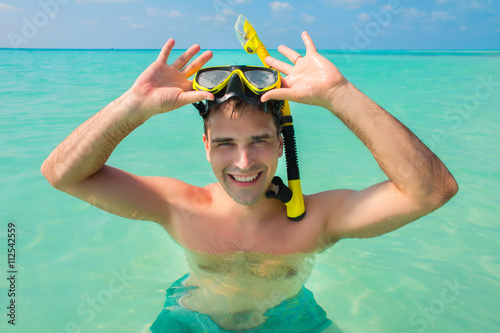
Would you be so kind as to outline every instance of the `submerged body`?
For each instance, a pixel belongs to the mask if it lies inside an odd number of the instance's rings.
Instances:
[[[186,251],[191,273],[184,285],[197,287],[179,301],[181,305],[192,310],[209,316],[219,327],[229,330],[239,329],[243,326],[250,328],[256,327],[265,322],[265,315],[266,311],[277,306],[284,301],[297,295],[302,288],[310,274],[314,263],[312,254],[274,255],[260,253],[236,252],[221,254],[209,254],[190,251]]]
[[[342,333],[327,317],[326,313],[316,302],[312,293],[303,286],[294,297],[285,299],[277,305],[272,307],[285,295],[274,289],[268,299],[262,301],[254,300],[251,310],[230,313],[226,314],[210,310],[211,316],[199,311],[194,311],[183,305],[185,299],[191,298],[193,294],[199,287],[189,285],[187,281],[191,276],[187,274],[173,283],[167,291],[167,297],[163,309],[151,327],[151,332],[156,333],[188,332],[193,333],[218,333],[245,332],[259,333],[322,332]],[[203,296],[214,297],[213,292]],[[218,308],[217,303],[213,305]]]

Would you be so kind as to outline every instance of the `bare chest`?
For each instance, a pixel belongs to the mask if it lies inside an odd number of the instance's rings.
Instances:
[[[177,224],[173,236],[180,245],[187,249],[203,253],[241,253],[230,257],[218,258],[213,262],[207,259],[206,267],[218,267],[233,266],[238,262],[253,268],[257,263],[254,257],[243,254],[251,252],[258,253],[264,253],[280,255],[292,253],[308,253],[318,250],[318,239],[322,231],[322,225],[311,219],[305,219],[299,222],[293,222],[287,219],[278,217],[255,226],[250,226],[234,221],[231,216],[225,216],[214,214],[194,215],[189,219]]]
[[[197,272],[202,275],[209,274],[214,274],[245,278],[256,278],[271,281],[283,280],[295,278],[300,274],[309,270],[313,259],[308,255],[303,254],[299,255],[272,255],[264,253],[239,251],[219,254],[199,253],[190,252],[188,261],[192,270]]]

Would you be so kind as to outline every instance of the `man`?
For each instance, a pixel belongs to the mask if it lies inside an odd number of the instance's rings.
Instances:
[[[282,79],[282,88],[270,90],[261,96],[262,103],[272,100],[287,100],[324,107],[346,124],[368,148],[389,179],[361,191],[335,190],[304,196],[307,213],[300,222],[292,222],[287,218],[285,206],[278,200],[265,198],[265,191],[274,189],[271,181],[282,153],[283,141],[274,123],[272,114],[263,112],[253,104],[237,110],[231,100],[207,115],[207,132],[203,135],[207,156],[218,182],[201,188],[167,177],[140,177],[104,164],[119,142],[133,130],[154,115],[171,111],[189,103],[215,99],[213,95],[205,91],[193,91],[188,78],[200,69],[212,56],[208,50],[189,63],[200,48],[195,44],[169,66],[167,60],[175,41],[169,40],[164,46],[157,60],[141,74],[131,89],[80,126],[52,152],[42,166],[42,172],[53,186],[109,212],[131,219],[155,221],[164,227],[174,240],[185,249],[191,272],[168,288],[166,306],[151,330],[176,332],[173,327],[190,327],[192,331],[217,331],[255,328],[255,332],[297,332],[299,327],[308,332],[321,331],[330,325],[322,310],[303,286],[311,270],[313,256],[344,238],[362,238],[375,237],[397,229],[440,207],[456,194],[458,187],[453,177],[441,161],[407,128],[348,82],[333,64],[318,53],[309,35],[305,31],[302,35],[307,51],[304,58],[288,47],[280,46],[279,51],[291,61],[292,65],[267,57],[266,63],[287,76]],[[291,307],[296,319],[281,319]]]

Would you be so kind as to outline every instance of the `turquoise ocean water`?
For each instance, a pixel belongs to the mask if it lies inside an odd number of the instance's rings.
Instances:
[[[316,267],[306,285],[334,322],[345,332],[494,332],[500,330],[499,188],[500,182],[500,52],[363,52],[347,55],[340,52],[323,51],[355,85],[408,126],[441,158],[455,176],[460,186],[459,194],[441,209],[399,230],[377,238],[361,240],[344,240],[317,257]],[[40,165],[56,145],[80,124],[130,87],[136,78],[157,56],[156,51],[0,50],[0,168],[1,172],[0,253],[0,332],[141,332],[146,330],[161,310],[164,300],[164,290],[187,271],[182,250],[154,223],[132,221],[110,215],[50,187],[39,171]],[[386,179],[369,152],[348,129],[326,111],[292,103],[304,194],[337,188],[361,189]],[[123,141],[110,158],[109,164],[136,174],[176,177],[200,187],[216,180],[205,157],[201,139],[202,123],[194,108],[188,106],[170,113],[152,118]],[[16,225],[16,326],[8,325],[7,239],[9,222]],[[239,50],[216,50],[211,64],[258,64],[258,59]],[[278,172],[285,177],[283,160]]]

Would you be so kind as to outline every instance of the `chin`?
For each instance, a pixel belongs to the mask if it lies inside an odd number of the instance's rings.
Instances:
[[[258,202],[263,198],[265,198],[265,190],[257,194],[255,190],[253,193],[242,193],[238,191],[231,191],[226,188],[226,193],[237,203],[241,205],[248,206],[254,205]]]
[[[262,196],[252,197],[248,197],[244,198],[233,195],[232,195],[229,193],[228,193],[231,198],[237,203],[241,205],[248,206],[250,206],[254,204],[259,201]]]

